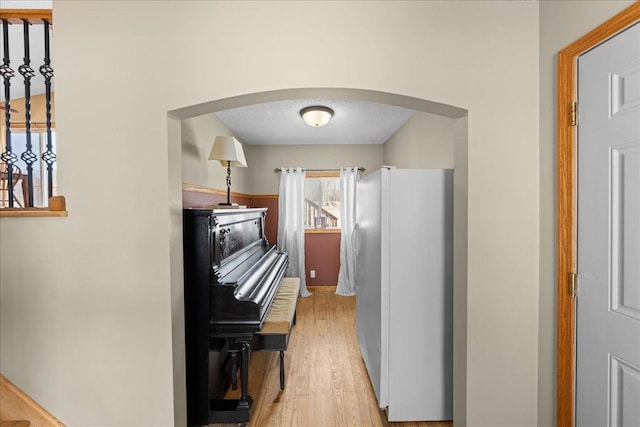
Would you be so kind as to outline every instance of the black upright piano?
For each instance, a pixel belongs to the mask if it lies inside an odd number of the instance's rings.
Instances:
[[[204,425],[212,423],[244,423],[249,421],[252,401],[248,393],[248,361],[254,334],[259,331],[288,266],[288,256],[269,245],[264,232],[266,208],[254,209],[183,209],[185,332],[188,425]],[[241,379],[241,397],[237,399],[223,399],[229,385],[236,387],[238,366]]]

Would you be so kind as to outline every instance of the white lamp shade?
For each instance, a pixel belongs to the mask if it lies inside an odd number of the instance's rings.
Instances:
[[[232,136],[217,136],[214,141],[214,143],[209,156],[208,160],[218,161],[221,166],[227,166],[228,162],[230,162],[230,166],[237,167],[247,167],[247,163],[244,154],[241,143]]]

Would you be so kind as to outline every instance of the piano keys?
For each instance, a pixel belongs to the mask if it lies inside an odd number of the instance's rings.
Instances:
[[[244,423],[249,421],[252,399],[248,394],[248,363],[251,346],[262,327],[288,266],[288,256],[269,245],[264,232],[266,209],[183,209],[185,327],[188,425],[205,425],[211,423]],[[238,358],[240,359],[241,399],[223,399],[229,384],[235,385]]]

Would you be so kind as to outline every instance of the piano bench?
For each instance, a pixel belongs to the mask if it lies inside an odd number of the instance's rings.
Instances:
[[[296,321],[296,307],[300,286],[300,279],[296,277],[284,277],[282,282],[273,300],[263,323],[262,328],[256,335],[257,341],[256,350],[280,351],[280,389],[284,390],[285,386],[284,363],[284,352],[287,350],[290,332]]]

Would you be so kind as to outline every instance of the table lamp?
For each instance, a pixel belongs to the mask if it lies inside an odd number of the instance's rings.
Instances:
[[[227,199],[226,203],[220,203],[221,206],[232,206],[230,199],[231,175],[231,167],[247,167],[247,165],[241,143],[232,136],[217,136],[214,141],[208,160],[218,161],[221,166],[227,166],[227,175],[226,179],[227,189]]]

